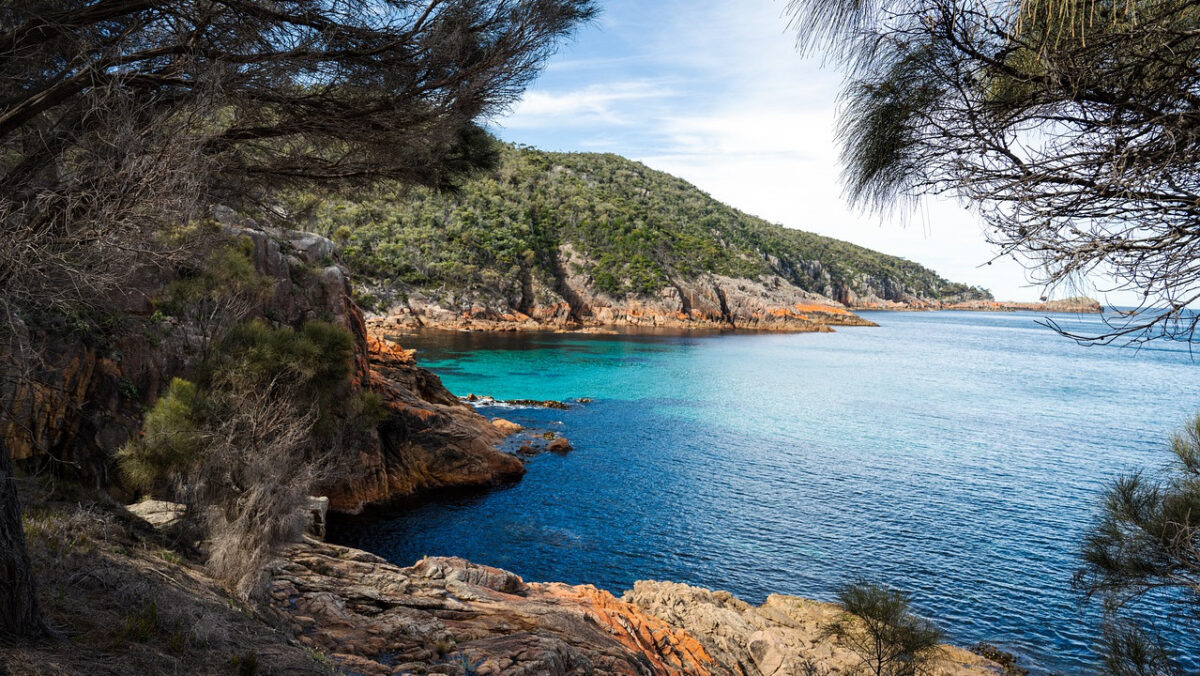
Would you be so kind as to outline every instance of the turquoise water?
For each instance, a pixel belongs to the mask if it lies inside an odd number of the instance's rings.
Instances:
[[[1164,437],[1200,407],[1198,367],[1183,344],[1152,344],[1141,349],[1082,347],[1038,325],[1034,313],[866,313],[879,328],[846,328],[832,334],[644,336],[432,334],[401,337],[455,394],[479,393],[502,398],[595,399],[569,410],[483,409],[484,413],[567,435],[577,450],[566,456],[542,454],[529,461],[527,477],[511,487],[383,510],[333,524],[335,540],[370,549],[406,566],[423,555],[454,555],[512,570],[527,579],[591,583],[619,594],[639,579],[666,579],[725,589],[755,603],[776,592],[831,600],[838,584],[862,576],[910,590],[918,609],[942,625],[956,644],[987,640],[1015,652],[1036,671],[1085,672],[1094,669],[1095,618],[1069,589],[1079,541],[1107,481],[1123,471],[1165,464]],[[1090,319],[1062,316],[1065,329],[1085,328]]]

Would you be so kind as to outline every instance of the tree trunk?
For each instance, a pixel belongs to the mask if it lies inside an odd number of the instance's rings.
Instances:
[[[33,638],[47,635],[46,626],[40,612],[36,594],[36,584],[27,551],[21,516],[21,510],[11,456],[4,439],[0,436],[0,640],[12,638]]]

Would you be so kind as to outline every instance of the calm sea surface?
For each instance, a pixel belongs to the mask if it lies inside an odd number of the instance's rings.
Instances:
[[[641,336],[430,334],[400,337],[456,393],[544,399],[593,398],[568,410],[485,408],[482,413],[567,435],[577,450],[565,456],[542,454],[529,461],[527,477],[512,487],[379,511],[333,523],[332,538],[408,565],[424,555],[453,555],[511,570],[528,579],[593,584],[619,594],[639,578],[672,580],[726,590],[755,603],[776,592],[830,600],[839,584],[861,576],[909,590],[919,611],[936,620],[959,645],[986,639],[1016,653],[1035,670],[1080,673],[1094,671],[1095,611],[1082,609],[1069,587],[1080,539],[1107,481],[1127,470],[1166,464],[1165,436],[1200,408],[1200,352],[1193,362],[1186,345],[1161,343],[1142,348],[1082,347],[1036,324],[1038,314],[944,313],[866,313],[880,328],[846,328],[832,334]],[[1061,316],[1064,329],[1084,329],[1097,319]]]

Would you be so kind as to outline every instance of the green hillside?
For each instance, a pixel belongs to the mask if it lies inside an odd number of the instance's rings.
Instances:
[[[395,287],[453,289],[512,288],[520,279],[561,277],[559,247],[568,244],[588,262],[573,273],[590,275],[594,288],[614,296],[655,293],[675,279],[690,280],[703,273],[752,278],[775,274],[803,289],[844,301],[872,295],[889,300],[987,298],[987,291],[948,281],[921,265],[841,241],[775,225],[725,205],[681,179],[613,154],[557,153],[502,146],[500,167],[487,175],[468,181],[456,195],[417,189],[400,196],[378,193],[363,199],[321,202],[312,214],[314,228],[342,243],[344,259],[360,276]]]

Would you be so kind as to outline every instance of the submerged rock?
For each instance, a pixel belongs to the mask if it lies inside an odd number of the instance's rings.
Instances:
[[[549,400],[516,399],[512,400],[506,400],[502,402],[509,405],[516,406],[558,409],[568,409],[569,405],[561,401]]]

